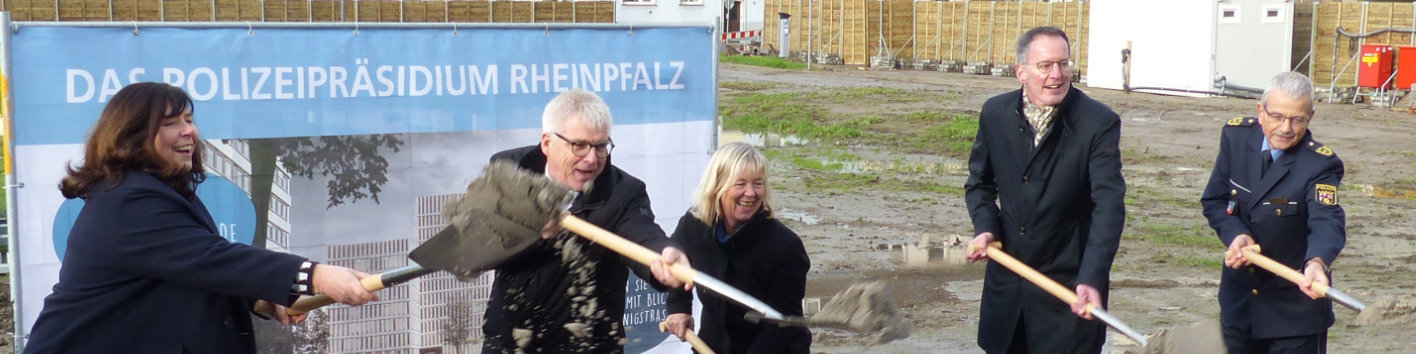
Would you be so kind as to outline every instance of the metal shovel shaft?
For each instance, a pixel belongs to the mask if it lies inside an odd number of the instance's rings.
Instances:
[[[642,264],[649,265],[659,258],[659,254],[643,246],[625,239],[598,226],[572,215],[566,215],[560,222],[560,226],[577,234],[582,237]],[[767,318],[774,319],[784,319],[783,315],[765,303],[719,280],[680,263],[676,263],[668,268],[679,281],[695,283],[723,296],[728,299],[752,310],[764,313]]]
[[[1104,310],[1099,308],[1091,308],[1090,314],[1106,323],[1114,329],[1133,340],[1137,342],[1143,349],[1148,343],[1146,336],[1137,331],[1124,323]]]
[[[1252,263],[1296,284],[1300,284],[1307,280],[1303,274],[1261,254],[1261,247],[1257,245],[1251,245],[1243,248],[1244,256]],[[1316,292],[1344,306],[1360,312],[1365,309],[1366,305],[1347,294],[1324,284],[1314,283],[1311,288]]]
[[[1078,298],[1076,293],[1050,278],[1003,252],[999,242],[992,242],[987,253],[988,258],[1002,265],[1069,304],[1077,302]],[[1089,310],[1092,315],[1138,343],[1143,347],[1147,344],[1146,337],[1102,309],[1093,306]]]

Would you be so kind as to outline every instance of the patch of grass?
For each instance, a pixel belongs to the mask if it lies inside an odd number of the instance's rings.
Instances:
[[[764,115],[748,114],[724,119],[724,128],[729,129],[734,129],[746,132],[763,132],[797,136],[812,139],[841,139],[860,138],[867,134],[861,129],[842,124],[820,123],[813,120],[803,119],[774,119]]]
[[[1131,225],[1129,232],[1133,239],[1138,239],[1163,245],[1171,245],[1197,248],[1220,247],[1220,243],[1217,238],[1212,235],[1207,225],[1199,224],[1185,226],[1163,223],[1154,223],[1143,221],[1140,223]]]
[[[932,146],[942,146],[950,156],[966,156],[972,147],[978,128],[978,121],[976,116],[958,114],[951,116],[948,120],[929,128],[921,135],[915,138],[917,144]]]
[[[878,101],[882,100],[886,102],[897,103],[902,103],[919,102],[931,99],[932,95],[927,94],[923,92],[894,88],[878,87],[856,87],[858,88],[838,89],[816,94],[822,98],[828,99],[837,103],[844,103]]]
[[[755,82],[733,81],[728,81],[726,82],[719,82],[719,88],[742,91],[758,91],[770,89],[777,87],[777,84],[769,82]]]
[[[816,159],[794,156],[791,161],[792,165],[801,169],[821,171],[836,171],[841,169],[843,163],[835,162],[826,162]]]
[[[722,62],[783,69],[802,69],[806,68],[806,64],[798,62],[789,61],[773,56],[732,56],[722,55],[719,60]]]
[[[1189,267],[1212,269],[1217,269],[1223,266],[1223,260],[1217,256],[1202,256],[1184,255],[1182,256],[1172,256],[1170,263],[1177,265]]]
[[[936,122],[953,120],[956,115],[947,112],[935,111],[915,111],[907,113],[903,116],[905,119],[923,121]]]
[[[804,185],[810,190],[821,190],[839,192],[843,191],[858,192],[864,187],[876,183],[880,181],[880,177],[875,175],[867,174],[832,173],[815,176],[808,176],[802,180]]]

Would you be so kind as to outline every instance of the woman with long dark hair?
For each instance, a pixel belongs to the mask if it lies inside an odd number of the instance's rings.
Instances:
[[[161,83],[136,83],[123,88],[110,99],[86,142],[84,160],[77,168],[71,163],[58,188],[66,198],[82,198],[86,202],[71,231],[58,281],[31,331],[26,353],[85,353],[108,352],[155,353],[252,353],[256,351],[250,314],[260,301],[274,305],[276,318],[284,324],[303,321],[304,315],[288,316],[284,308],[302,294],[324,293],[342,304],[359,305],[378,298],[358,284],[367,275],[350,269],[313,262],[303,257],[233,243],[219,235],[214,220],[194,190],[206,177],[202,164],[202,144],[193,117],[194,103],[182,89]]]

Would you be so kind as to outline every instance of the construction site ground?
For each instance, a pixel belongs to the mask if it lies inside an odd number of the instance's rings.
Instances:
[[[871,70],[847,66],[814,66],[808,70],[785,70],[723,63],[719,68],[720,108],[726,124],[720,140],[758,144],[774,163],[770,179],[782,220],[801,235],[812,260],[806,296],[825,300],[852,283],[878,279],[890,281],[902,311],[916,329],[910,338],[870,348],[868,336],[827,329],[814,330],[813,353],[980,353],[975,340],[984,266],[962,261],[962,242],[973,236],[962,191],[966,176],[967,147],[974,131],[967,124],[987,98],[1020,87],[1016,78],[927,71]],[[1255,115],[1257,100],[1230,98],[1191,98],[1078,87],[1108,105],[1122,117],[1123,172],[1128,185],[1126,226],[1113,269],[1109,312],[1146,334],[1219,317],[1217,297],[1223,245],[1207,226],[1198,201],[1214,163],[1221,128],[1230,117]],[[1416,196],[1416,114],[1365,105],[1318,103],[1311,129],[1316,139],[1331,147],[1347,164],[1339,196],[1347,214],[1347,246],[1333,266],[1335,287],[1369,303],[1387,296],[1413,298],[1416,264]],[[1334,352],[1399,353],[1416,351],[1416,324],[1409,315],[1391,325],[1353,326],[1357,312],[1336,306],[1336,324],[1330,329],[1329,348]],[[1107,352],[1135,351],[1136,344],[1110,330]]]

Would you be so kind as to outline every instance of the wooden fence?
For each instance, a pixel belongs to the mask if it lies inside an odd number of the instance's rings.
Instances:
[[[1015,61],[1014,43],[1019,35],[1034,27],[1049,25],[1058,27],[1066,31],[1072,43],[1072,51],[1079,68],[1086,68],[1089,2],[1072,2],[1064,3],[980,1],[960,2],[897,0],[765,0],[764,43],[780,49],[778,12],[790,14],[788,46],[792,52],[809,52],[815,54],[839,55],[846,65],[869,65],[872,57],[887,57],[906,60],[956,61],[966,63],[984,63],[996,65],[1012,65]]]
[[[1294,5],[1306,7],[1311,20],[1309,39],[1311,54],[1306,67],[1316,86],[1324,87],[1334,85],[1338,87],[1353,87],[1357,85],[1357,66],[1361,63],[1358,55],[1362,44],[1384,44],[1400,47],[1416,46],[1416,36],[1409,32],[1416,31],[1416,14],[1411,3],[1324,2],[1314,3],[1305,2]],[[1348,33],[1368,33],[1390,28],[1398,30],[1361,38],[1339,36],[1336,31],[1340,27]],[[1299,42],[1300,32],[1294,38],[1295,58],[1298,58]],[[1294,32],[1299,32],[1296,23]]]
[[[498,23],[517,22],[610,23],[615,21],[615,1],[421,1],[417,0],[397,1],[321,0],[287,1],[237,0],[0,0],[0,10],[11,12],[11,19],[15,21],[156,21],[179,22],[446,22],[471,22]]]

